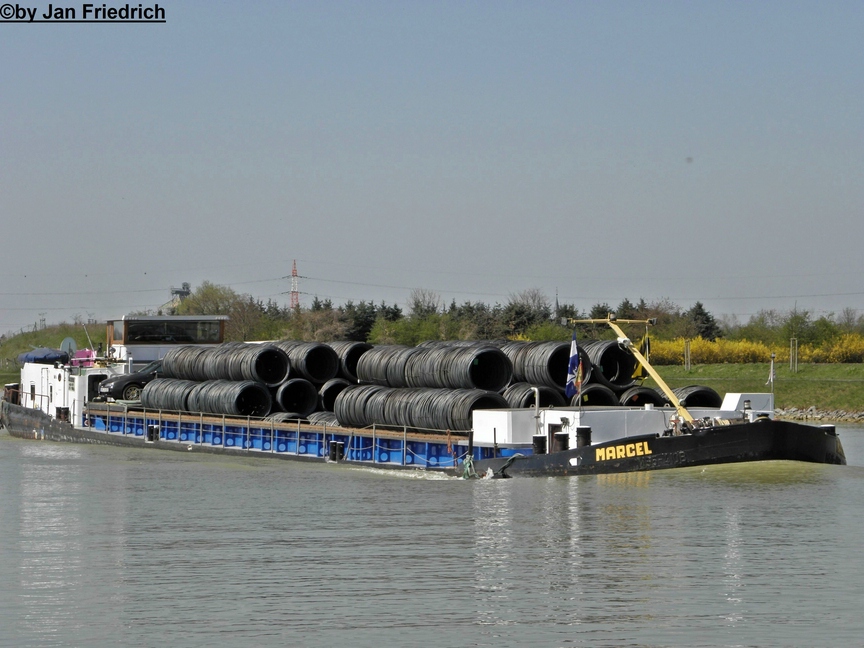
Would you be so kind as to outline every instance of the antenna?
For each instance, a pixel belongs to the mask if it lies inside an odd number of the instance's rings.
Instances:
[[[86,326],[83,327],[83,328],[89,344],[91,350],[93,350],[93,344],[88,332],[86,328]]]
[[[293,309],[299,308],[299,286],[296,259],[293,262],[291,277],[290,308]]]

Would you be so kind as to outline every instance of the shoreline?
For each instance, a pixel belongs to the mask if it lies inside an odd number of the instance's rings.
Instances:
[[[782,420],[809,422],[816,422],[823,421],[827,423],[851,423],[864,424],[864,412],[860,411],[832,410],[822,410],[813,406],[803,409],[794,407],[782,409],[775,409],[775,418]]]

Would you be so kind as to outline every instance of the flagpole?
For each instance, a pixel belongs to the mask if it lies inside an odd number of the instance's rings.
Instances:
[[[771,394],[774,395],[775,389],[775,353],[772,352],[770,357],[771,357],[770,375],[771,381],[770,379],[771,385]]]
[[[574,327],[571,342],[567,379],[565,385],[565,393],[569,399],[577,398],[578,402],[578,409],[581,420],[582,404],[581,394],[582,382],[582,369],[576,333],[576,329]]]

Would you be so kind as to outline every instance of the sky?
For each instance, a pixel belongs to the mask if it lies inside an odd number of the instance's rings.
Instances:
[[[437,292],[443,301],[503,303],[530,288],[586,311],[598,303],[668,299],[686,309],[699,300],[714,316],[745,320],[762,309],[805,309],[817,317],[850,308],[864,316],[864,58],[860,48],[864,2],[393,1],[240,2],[161,0],[165,23],[0,23],[0,332],[13,332],[40,322],[104,320],[163,305],[184,281],[197,288],[204,280],[287,306],[292,262],[297,262],[301,306],[317,297],[339,303],[364,300],[405,306],[414,288]],[[16,4],[47,12],[48,1]]]

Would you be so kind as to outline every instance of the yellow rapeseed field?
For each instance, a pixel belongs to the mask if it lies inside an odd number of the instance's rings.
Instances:
[[[771,352],[775,353],[777,362],[790,362],[790,346],[771,346],[756,342],[719,339],[713,342],[699,338],[690,340],[691,364],[762,363],[770,361]],[[857,334],[847,334],[818,346],[803,344],[798,347],[798,361],[802,363],[864,363],[864,336]],[[651,349],[651,362],[660,365],[675,365],[684,363],[685,340],[681,337],[673,340],[652,340]]]

